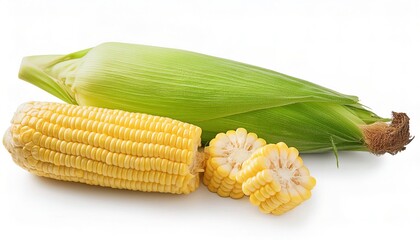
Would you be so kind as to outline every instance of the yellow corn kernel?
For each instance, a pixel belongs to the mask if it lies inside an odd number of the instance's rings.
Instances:
[[[258,149],[266,144],[265,140],[258,138],[256,134],[247,132],[244,128],[239,128],[235,131],[231,130],[224,133],[217,134],[215,138],[211,140],[209,145],[205,150],[208,156],[206,167],[204,174],[203,182],[211,192],[217,192],[221,197],[241,198],[244,196],[241,185],[236,181],[237,174],[242,168],[242,163],[247,159]]]
[[[114,110],[92,107],[84,107],[66,104],[35,102],[29,102],[20,106],[12,120],[12,125],[5,134],[3,142],[17,164],[28,171],[37,175],[62,180],[116,188],[145,191],[176,193],[190,193],[198,187],[198,180],[203,158],[197,151],[200,144],[201,129],[193,125],[167,118],[138,113],[130,113],[118,110]]]
[[[310,174],[307,168],[305,167],[297,149],[292,147],[289,148],[286,144],[281,142],[277,144],[270,144],[260,148],[248,159],[243,163],[243,167],[236,176],[237,181],[242,184],[242,189],[245,194],[250,196],[250,202],[254,205],[258,206],[261,212],[278,215],[288,211],[299,205],[304,201],[310,198],[312,188],[316,185],[316,180]]]

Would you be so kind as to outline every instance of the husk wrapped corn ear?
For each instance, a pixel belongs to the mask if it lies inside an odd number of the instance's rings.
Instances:
[[[344,150],[370,151],[376,154],[390,153],[394,154],[404,149],[411,139],[409,131],[409,118],[403,113],[394,113],[392,124],[386,124],[391,119],[381,118],[360,104],[357,97],[343,94],[303,80],[265,69],[229,60],[181,50],[123,43],[105,43],[96,47],[65,55],[37,56],[23,58],[19,77],[45,90],[69,103],[110,108],[170,117],[200,126],[203,130],[202,140],[206,143],[218,133],[241,127],[256,133],[270,143],[283,141],[300,149],[301,152],[316,152]]]

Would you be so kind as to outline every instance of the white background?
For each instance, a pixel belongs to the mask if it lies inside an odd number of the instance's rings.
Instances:
[[[356,1],[182,1],[0,1],[0,30],[1,107],[0,132],[5,131],[17,106],[27,100],[60,101],[45,92],[17,78],[21,58],[27,55],[67,53],[94,46],[105,41],[120,41],[185,49],[254,64],[308,80],[342,92],[359,96],[362,102],[380,115],[389,117],[392,110],[407,112],[411,118],[412,135],[418,135],[419,126],[420,34],[420,1]],[[405,151],[395,156],[387,155],[378,157],[367,153],[341,153],[339,170],[332,154],[303,155],[305,162],[317,180],[312,198],[294,210],[282,216],[270,216],[261,213],[245,199],[237,200],[221,198],[201,186],[199,190],[187,196],[182,196],[124,191],[49,180],[33,176],[15,165],[5,149],[0,146],[0,239],[137,239],[161,238],[221,239],[229,237],[233,239],[346,239],[363,238],[380,239],[386,237],[412,239],[420,239],[420,178],[419,139],[415,139]]]

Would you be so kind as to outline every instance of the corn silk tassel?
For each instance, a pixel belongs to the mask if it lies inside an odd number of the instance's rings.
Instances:
[[[375,154],[395,154],[400,151],[412,140],[409,131],[409,119],[406,114],[393,112],[393,119],[381,118],[360,104],[356,96],[345,95],[316,84],[266,69],[225,59],[182,50],[122,43],[105,43],[96,47],[65,55],[28,56],[23,59],[19,74],[20,78],[41,88],[68,103],[93,106],[145,113],[173,118],[200,126],[203,130],[202,140],[205,144],[218,133],[241,127],[253,132],[270,143],[285,142],[289,145],[297,147],[301,152],[320,152],[346,150],[369,151]]]

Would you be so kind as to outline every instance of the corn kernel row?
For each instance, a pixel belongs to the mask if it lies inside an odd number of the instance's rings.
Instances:
[[[200,142],[201,129],[193,125],[166,118],[137,113],[129,113],[118,110],[110,110],[92,107],[83,107],[64,104],[32,102],[21,105],[12,120],[12,124],[5,136],[5,145],[18,165],[37,175],[63,180],[82,182],[90,184],[110,187],[146,191],[152,191],[178,193],[189,193],[197,188],[199,183],[199,175],[202,160],[197,153]]]
[[[237,178],[238,182],[242,183],[242,189],[245,194],[250,196],[250,202],[259,207],[260,211],[277,215],[281,214],[295,207],[304,201],[310,198],[312,189],[316,182],[314,178],[310,176],[308,169],[304,166],[297,150],[292,147],[290,148],[282,142],[277,144],[270,144],[263,147],[258,150],[247,160],[243,163],[242,170],[238,173]]]
[[[241,184],[236,181],[236,175],[241,170],[242,164],[251,154],[266,143],[263,139],[258,138],[256,134],[247,132],[244,128],[239,128],[235,131],[231,130],[224,133],[220,133],[213,139],[205,150],[208,155],[208,158],[204,175],[203,182],[211,192],[215,192],[222,197],[241,198],[245,195],[242,190]]]

